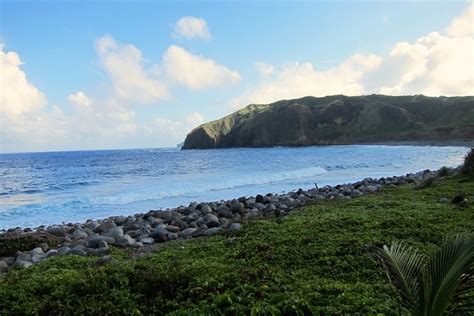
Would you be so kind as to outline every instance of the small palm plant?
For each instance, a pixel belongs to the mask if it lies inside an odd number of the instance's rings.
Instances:
[[[398,292],[401,306],[407,310],[413,315],[433,316],[442,315],[446,313],[468,313],[474,311],[474,278],[473,274],[474,270],[473,264],[474,254],[474,235],[468,234],[461,234],[450,238],[445,238],[444,242],[440,248],[429,257],[421,254],[414,249],[401,242],[395,242],[389,249],[386,245],[382,249],[374,246],[370,246],[371,253],[384,269],[391,283]]]

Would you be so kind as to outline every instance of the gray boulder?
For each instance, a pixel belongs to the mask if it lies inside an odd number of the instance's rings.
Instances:
[[[84,248],[79,246],[77,247],[75,247],[71,249],[70,250],[67,254],[72,255],[85,256],[86,254],[86,252]]]
[[[205,204],[201,207],[200,211],[201,215],[207,215],[208,213],[212,212],[212,210],[210,206],[206,204]]]
[[[113,239],[117,240],[123,237],[124,235],[124,231],[122,227],[118,226],[111,229],[107,232],[103,234],[105,236],[115,238]]]
[[[232,200],[230,206],[230,210],[234,213],[238,213],[242,211],[245,207],[245,205],[237,200]]]
[[[168,235],[170,232],[163,227],[161,226],[159,226],[152,232],[150,236],[157,242],[164,242],[168,241]]]
[[[153,238],[150,237],[144,238],[139,241],[144,245],[150,245],[155,243],[155,240]]]
[[[59,225],[51,225],[53,226],[48,226],[46,230],[47,232],[56,236],[63,237],[66,235],[66,231],[64,227],[65,226]]]
[[[96,235],[97,236],[90,236],[88,240],[88,245],[86,245],[90,248],[98,248],[100,242],[103,241],[107,242],[109,244],[115,244],[116,240],[112,237]]]
[[[31,261],[31,255],[26,253],[20,252],[22,251],[17,251],[15,254],[15,261]]]
[[[50,249],[46,254],[46,257],[49,258],[58,254],[58,250],[54,249]]]
[[[206,236],[211,236],[216,234],[222,231],[222,228],[218,227],[212,227],[214,228],[210,228],[205,231],[204,231],[203,235]]]
[[[438,201],[440,202],[438,203],[447,204],[451,201],[447,198],[446,197],[442,198]]]
[[[27,268],[31,266],[32,266],[32,262],[20,260],[17,260],[13,265],[13,267],[23,268]]]
[[[239,223],[233,223],[229,226],[229,230],[232,231],[237,231],[241,229],[241,224]]]
[[[6,262],[2,260],[0,260],[0,273],[2,273],[6,271],[6,269],[7,271],[9,267],[7,263],[8,262]]]
[[[191,235],[198,229],[196,228],[187,228],[183,230],[179,233],[179,235],[180,237],[185,238],[191,237]]]
[[[230,210],[226,208],[226,209],[219,210],[217,214],[219,216],[217,217],[222,217],[231,219],[233,216],[233,212]]]
[[[124,235],[124,236],[120,238],[116,241],[117,245],[124,247],[127,246],[131,246],[135,243],[135,239],[134,239],[128,235]]]
[[[204,218],[205,221],[207,226],[210,227],[215,227],[219,226],[219,218],[215,215],[211,213],[208,213]]]

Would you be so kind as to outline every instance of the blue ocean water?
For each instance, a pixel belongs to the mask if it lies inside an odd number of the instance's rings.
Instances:
[[[152,149],[5,154],[0,154],[0,228],[20,227],[35,227],[42,224],[81,222],[89,218],[98,219],[113,215],[126,215],[188,204],[193,201],[213,201],[270,192],[277,193],[302,188],[313,188],[315,181],[318,185],[346,183],[359,180],[365,177],[377,177],[399,175],[426,169],[437,169],[443,166],[459,166],[469,148],[459,147],[369,146],[354,145],[348,146],[308,147],[292,148],[280,147],[272,148],[205,150]]]

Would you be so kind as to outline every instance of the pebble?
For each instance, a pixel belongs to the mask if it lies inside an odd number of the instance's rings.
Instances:
[[[2,260],[0,260],[0,273],[4,272],[4,271],[8,270],[9,266],[10,265],[6,264],[8,263]]]
[[[442,198],[438,201],[440,202],[438,203],[447,204],[451,201],[447,198],[446,197]]]

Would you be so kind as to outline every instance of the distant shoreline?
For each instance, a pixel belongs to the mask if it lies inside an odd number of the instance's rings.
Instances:
[[[207,148],[195,148],[189,149],[177,147],[184,151],[189,150],[211,150],[220,149],[251,148],[267,148],[282,147],[295,148],[314,147],[345,146],[378,146],[382,145],[387,146],[422,146],[445,147],[461,147],[474,148],[474,140],[451,140],[442,142],[438,141],[391,141],[373,142],[365,143],[361,142],[353,143],[327,144],[320,144],[298,145],[283,145],[261,146],[248,146],[240,147],[242,146],[229,147]]]
[[[448,141],[441,142],[437,141],[401,141],[385,142],[367,143],[347,144],[350,145],[376,145],[399,146],[428,146],[447,147],[451,146],[460,147],[474,147],[474,140],[452,140]]]

